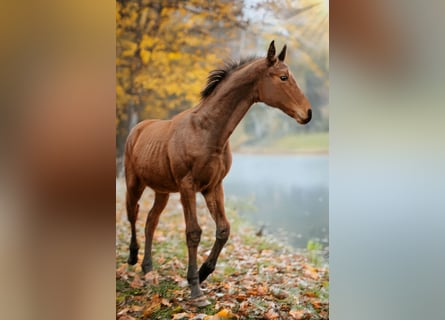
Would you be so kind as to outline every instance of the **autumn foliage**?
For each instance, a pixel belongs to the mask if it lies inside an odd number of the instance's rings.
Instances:
[[[116,36],[116,70],[117,130],[118,148],[130,129],[141,118],[167,118],[196,104],[199,99],[199,93],[203,86],[208,72],[224,58],[230,57],[232,48],[226,43],[236,37],[239,30],[243,25],[241,17],[243,1],[202,1],[140,0],[138,1],[117,1],[116,6],[117,21]]]

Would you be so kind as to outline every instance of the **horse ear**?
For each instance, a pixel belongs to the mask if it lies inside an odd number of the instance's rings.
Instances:
[[[270,64],[272,64],[276,61],[275,54],[276,52],[274,44],[274,39],[270,44],[267,55],[267,58]]]
[[[284,61],[286,55],[286,51],[287,47],[288,46],[284,45],[279,55],[278,54],[278,58],[280,61]]]

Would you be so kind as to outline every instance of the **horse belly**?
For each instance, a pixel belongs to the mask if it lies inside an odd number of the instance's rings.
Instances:
[[[167,152],[166,144],[162,141],[151,141],[144,146],[145,147],[139,149],[139,153],[135,161],[138,163],[137,170],[138,175],[147,186],[158,192],[178,192],[178,187],[171,173]]]
[[[178,192],[178,187],[171,174],[169,169],[161,163],[150,162],[144,169],[141,174],[141,177],[145,184],[152,189],[158,192]]]

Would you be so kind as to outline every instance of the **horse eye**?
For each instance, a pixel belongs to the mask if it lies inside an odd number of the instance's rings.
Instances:
[[[280,76],[280,79],[283,81],[285,81],[289,78],[286,76]]]

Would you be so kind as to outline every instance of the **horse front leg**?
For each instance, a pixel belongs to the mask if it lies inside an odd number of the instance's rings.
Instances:
[[[214,189],[203,192],[207,206],[216,224],[216,230],[215,241],[210,254],[199,270],[199,280],[201,284],[215,269],[218,257],[219,257],[220,253],[228,239],[230,234],[230,224],[226,216],[224,206],[224,195],[222,183]]]
[[[202,231],[198,223],[196,213],[196,195],[191,183],[184,183],[180,190],[181,201],[184,211],[186,230],[186,235],[188,251],[188,264],[187,279],[191,289],[191,298],[193,299],[202,296],[203,294],[199,285],[199,280],[197,264],[197,249],[200,242]]]

